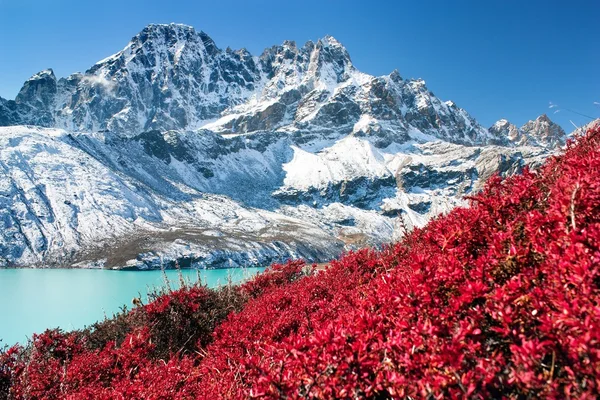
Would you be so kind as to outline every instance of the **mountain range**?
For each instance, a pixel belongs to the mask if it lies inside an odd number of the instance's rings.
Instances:
[[[356,70],[345,47],[331,36],[299,46],[291,41],[266,49],[258,57],[245,50],[220,49],[206,33],[180,24],[152,24],[143,29],[121,51],[96,63],[89,70],[58,79],[50,68],[29,78],[14,100],[0,99],[0,266],[155,268],[162,266],[217,267],[262,265],[299,256],[315,262],[326,261],[352,248],[391,242],[402,236],[407,229],[424,225],[428,220],[466,202],[464,196],[478,191],[493,173],[514,174],[527,165],[534,166],[565,143],[567,134],[544,114],[519,128],[502,119],[487,130],[455,102],[439,100],[421,79],[404,79],[397,70],[379,78]]]

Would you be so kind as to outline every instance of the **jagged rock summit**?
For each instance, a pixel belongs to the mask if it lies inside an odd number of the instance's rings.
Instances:
[[[454,102],[437,99],[421,79],[403,79],[398,71],[378,78],[356,70],[345,47],[331,35],[299,47],[291,40],[252,56],[247,50],[220,49],[206,33],[180,24],[152,24],[143,29],[121,51],[94,64],[89,70],[58,79],[50,68],[31,76],[14,100],[0,99],[0,266],[50,266],[154,268],[162,264],[204,267],[264,265],[289,258],[303,257],[311,261],[327,261],[344,250],[396,240],[408,228],[425,224],[430,218],[465,203],[464,196],[477,191],[492,173],[513,174],[526,165],[535,165],[565,141],[562,129],[543,116],[518,128],[503,119],[487,130]]]
[[[564,130],[558,125],[550,120],[546,113],[533,120],[529,121],[520,128],[519,128],[504,119],[497,121],[489,130],[491,134],[499,138],[507,138],[508,142],[517,146],[529,145],[553,148],[564,145],[567,136]]]
[[[360,135],[371,135],[382,138],[382,145],[387,144],[389,137],[406,138],[412,128],[455,143],[483,144],[490,139],[488,132],[463,110],[453,103],[440,101],[428,90],[423,80],[403,80],[397,71],[387,76],[375,77],[359,72],[353,65],[347,50],[335,38],[328,36],[300,47],[290,41],[267,49],[259,56],[253,56],[246,50],[221,50],[207,34],[185,25],[170,24],[148,26],[132,39],[123,50],[95,64],[88,71],[57,80],[51,70],[43,71],[29,79],[13,103],[4,101],[0,111],[0,120],[4,125],[27,124],[89,132],[108,130],[125,135],[131,135],[154,129],[162,130],[207,128],[220,133],[248,133],[262,131],[290,131],[333,130]]]

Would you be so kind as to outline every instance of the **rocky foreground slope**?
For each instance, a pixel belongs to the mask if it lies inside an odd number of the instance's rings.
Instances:
[[[312,261],[325,261],[349,248],[387,242],[464,202],[463,197],[480,189],[484,180],[494,173],[512,174],[526,165],[536,165],[565,141],[565,132],[544,115],[518,129],[503,119],[487,130],[455,103],[438,99],[420,79],[403,79],[397,71],[377,78],[356,70],[346,49],[331,36],[298,47],[293,41],[272,47],[255,57],[245,50],[220,49],[208,35],[185,25],[148,25],[123,50],[95,64],[88,71],[57,79],[51,69],[33,75],[14,100],[0,99],[0,183],[0,266],[92,266],[148,268],[177,261],[184,266],[238,266],[264,264],[287,258],[304,257]]]

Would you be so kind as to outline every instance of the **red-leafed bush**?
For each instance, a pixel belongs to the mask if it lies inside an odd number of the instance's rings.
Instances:
[[[459,208],[411,233],[399,243],[379,251],[365,250],[348,254],[322,271],[308,271],[301,262],[278,266],[228,293],[196,287],[157,297],[154,302],[87,331],[70,334],[48,331],[24,348],[17,347],[0,354],[0,394],[14,398],[250,398],[598,398],[600,389],[600,130],[597,126],[539,169],[503,180],[494,176],[483,191],[472,198],[470,208]]]
[[[458,209],[415,232],[395,247],[399,267],[381,273],[358,292],[352,306],[314,326],[312,332],[292,332],[284,338],[273,337],[267,328],[260,343],[238,359],[239,378],[233,380],[236,396],[339,398],[362,397],[501,397],[596,398],[600,392],[600,186],[600,133],[598,127],[575,144],[570,144],[562,156],[550,159],[540,171],[530,172],[504,180],[494,177],[482,193],[474,197],[470,209]],[[216,359],[220,356],[216,341],[210,350]],[[218,329],[228,330],[230,319]],[[288,312],[300,311],[294,303]]]
[[[273,288],[285,286],[299,279],[311,271],[306,271],[305,263],[302,261],[291,261],[286,264],[275,264],[270,267],[262,274],[258,275],[248,282],[241,285],[242,292],[253,298],[258,297],[266,291]]]

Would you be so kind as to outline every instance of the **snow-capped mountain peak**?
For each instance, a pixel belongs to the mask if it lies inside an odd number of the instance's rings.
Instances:
[[[352,132],[355,125],[365,115],[370,116],[382,145],[398,138],[407,138],[411,129],[448,141],[471,144],[486,143],[492,137],[466,111],[453,104],[443,102],[431,93],[423,80],[403,80],[396,70],[386,77],[375,77],[358,71],[353,65],[347,49],[331,35],[299,47],[292,40],[267,49],[259,56],[254,56],[246,50],[221,50],[207,34],[186,25],[174,24],[153,24],[147,26],[128,43],[123,50],[98,62],[83,74],[74,74],[57,82],[53,74],[39,74],[25,84],[17,105],[10,109],[0,106],[0,122],[7,124],[32,124],[81,131],[109,130],[124,136],[134,135],[147,130],[194,129],[203,128],[222,133],[248,133],[264,131],[302,132],[309,136],[316,134],[330,136],[336,131],[338,136]]]
[[[551,121],[548,115],[544,114],[533,120],[529,121],[520,128],[518,128],[513,124],[504,119],[497,121],[489,130],[491,134],[498,138],[500,143],[507,140],[509,144],[521,146],[526,145],[553,148],[564,144],[566,139],[566,134],[560,126]]]
[[[57,80],[52,69],[46,69],[35,74],[27,80],[15,99],[16,103],[26,104],[32,107],[43,109],[48,107],[52,102],[57,89]]]
[[[566,136],[565,131],[558,125],[553,122],[546,114],[543,114],[534,120],[528,122],[521,127],[521,131],[527,136],[532,143],[529,143],[549,147],[555,147],[564,143]]]
[[[511,143],[518,143],[522,134],[516,126],[505,119],[499,119],[493,126],[489,128],[490,133],[491,133],[498,138],[500,142],[508,140]]]

